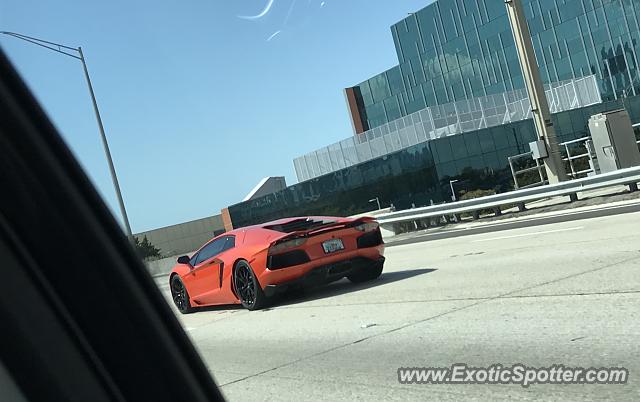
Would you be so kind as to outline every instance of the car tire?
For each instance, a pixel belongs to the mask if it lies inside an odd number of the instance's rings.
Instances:
[[[170,281],[170,287],[172,298],[176,307],[180,313],[185,314],[193,313],[194,309],[190,303],[190,298],[187,290],[182,280],[178,275],[173,275]]]
[[[360,270],[347,276],[348,279],[353,283],[361,283],[373,280],[379,277],[383,270],[383,263],[377,263],[371,267],[367,267]]]
[[[251,311],[263,308],[267,305],[268,298],[264,293],[257,279],[253,270],[247,261],[241,260],[235,266],[233,278],[233,284],[238,298],[243,307]]]

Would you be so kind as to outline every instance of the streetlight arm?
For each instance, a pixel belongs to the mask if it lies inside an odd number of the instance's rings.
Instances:
[[[73,58],[81,60],[80,56],[67,52],[61,49],[65,49],[73,51],[78,52],[78,49],[56,43],[12,32],[4,31],[0,31],[0,34],[2,34],[14,37],[48,49],[65,55]]]
[[[0,31],[0,34],[8,35],[62,54],[80,60],[82,63],[85,76],[89,90],[102,141],[105,154],[109,167],[111,176],[118,201],[122,216],[125,231],[128,238],[133,242],[133,237],[125,207],[120,188],[107,140],[97,103],[84,56],[81,47],[75,48],[33,37],[13,32],[4,31]],[[77,53],[78,55],[64,51],[69,50]]]

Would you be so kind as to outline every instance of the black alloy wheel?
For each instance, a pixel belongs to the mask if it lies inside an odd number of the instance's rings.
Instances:
[[[177,308],[182,314],[186,314],[191,312],[195,309],[191,308],[188,292],[181,279],[178,275],[174,275],[171,280],[170,286],[171,290],[172,298]]]
[[[249,310],[257,310],[265,306],[267,299],[262,290],[258,282],[252,269],[246,261],[239,261],[236,266],[234,273],[234,287],[237,295],[242,305]]]

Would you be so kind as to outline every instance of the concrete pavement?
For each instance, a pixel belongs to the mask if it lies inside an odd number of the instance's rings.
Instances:
[[[561,400],[636,399],[640,396],[640,312],[640,212],[600,217],[388,247],[385,271],[379,280],[357,287],[344,280],[297,297],[278,300],[272,308],[252,313],[238,308],[217,308],[179,317],[228,400],[437,400],[550,399]],[[446,366],[461,362],[476,366],[522,363],[531,366],[624,366],[631,372],[628,385],[535,385],[525,388],[518,385],[400,385],[397,380],[397,367]]]

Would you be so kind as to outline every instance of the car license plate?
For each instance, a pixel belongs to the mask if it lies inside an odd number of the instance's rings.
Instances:
[[[341,239],[332,239],[326,241],[322,243],[323,248],[325,253],[332,253],[344,249],[344,247],[343,243]]]

